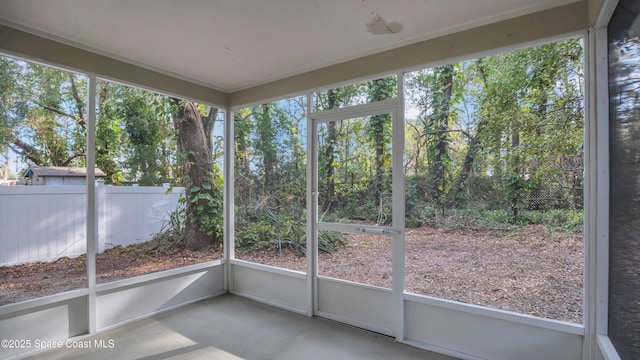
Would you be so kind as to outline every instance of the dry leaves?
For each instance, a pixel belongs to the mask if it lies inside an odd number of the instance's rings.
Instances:
[[[405,237],[405,250],[406,266],[405,289],[410,292],[569,322],[582,323],[583,305],[583,239],[581,234],[569,234],[551,231],[543,226],[528,226],[509,232],[483,231],[425,227],[407,230]],[[351,234],[345,247],[332,254],[320,253],[317,269],[320,275],[383,287],[391,288],[391,241],[389,237],[366,234]],[[253,252],[236,255],[241,259],[306,272],[305,257],[289,252]]]
[[[583,239],[581,234],[569,234],[551,231],[542,226],[529,226],[508,232],[484,231],[425,227],[407,230],[405,236],[406,273],[405,288],[410,292],[553,319],[581,323],[583,304]],[[344,247],[331,254],[319,253],[318,270],[320,275],[389,288],[392,280],[392,246],[390,237],[367,234],[350,234]],[[56,261],[0,267],[0,305],[85,287],[86,281],[85,260],[83,256],[74,259],[62,258]],[[169,246],[151,247],[146,243],[122,248],[110,249],[97,257],[98,282],[101,283],[222,258],[221,250],[211,248],[204,252],[192,252]],[[306,259],[304,255],[287,250],[281,251],[255,251],[236,254],[239,259],[306,272]]]

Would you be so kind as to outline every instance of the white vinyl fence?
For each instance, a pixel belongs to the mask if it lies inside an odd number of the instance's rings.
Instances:
[[[86,186],[0,186],[0,266],[39,261],[48,261],[66,256],[73,257],[86,253]],[[165,194],[170,189],[159,187],[133,187],[105,186],[99,183],[96,187],[96,212],[98,228],[98,251],[100,252],[118,245],[125,246],[150,240],[153,234],[160,232],[168,219],[168,213],[176,209],[178,205],[178,200],[185,188],[173,188],[171,193]]]

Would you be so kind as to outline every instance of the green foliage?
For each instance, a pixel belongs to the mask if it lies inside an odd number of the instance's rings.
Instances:
[[[441,209],[441,218],[453,217],[452,212],[481,210],[507,212],[513,224],[523,224],[530,210],[573,209],[582,207],[583,109],[583,81],[582,46],[578,39],[510,52],[416,72],[406,76],[407,96],[410,105],[419,110],[415,117],[406,120],[407,215],[411,224],[433,221],[433,216],[420,216],[424,209]],[[444,115],[448,115],[448,122],[443,122]],[[450,82],[452,86],[449,93],[447,87]],[[452,72],[451,83],[447,77]],[[474,222],[482,220],[473,216]]]
[[[521,215],[521,222],[528,224],[543,224],[555,231],[562,231],[570,233],[581,233],[584,229],[584,215],[583,211],[570,210],[566,209],[553,209],[548,211],[524,211]]]
[[[305,98],[299,97],[240,110],[236,113],[234,126],[236,150],[235,154],[236,228],[236,247],[239,251],[263,248],[274,250],[287,248],[296,251],[305,251],[306,241],[303,236],[306,231],[305,213],[306,199],[306,152],[304,147],[306,142],[306,110]]]
[[[18,65],[15,61],[4,57],[0,57],[0,152],[4,152],[6,151],[12,136],[13,128],[18,120],[17,116],[12,116],[12,108],[17,110],[21,107],[15,94],[16,90],[12,85],[16,84],[16,77],[18,73],[17,69]]]
[[[504,197],[509,204],[511,210],[513,221],[516,221],[520,210],[522,208],[522,204],[521,204],[526,192],[533,189],[535,185],[533,181],[525,179],[523,177],[516,175],[511,175],[503,177],[504,187],[503,185],[504,193]]]
[[[191,206],[195,211],[187,221],[197,224],[200,231],[213,239],[221,239],[223,232],[223,195],[221,185],[221,178],[216,182],[214,176],[209,176],[204,178],[201,186],[193,186],[189,188],[189,193],[186,199],[187,206]]]
[[[180,201],[179,206],[168,214],[169,217],[168,222],[168,230],[172,231],[180,236],[183,232],[184,227],[185,211],[184,201]],[[180,198],[183,199],[185,198]]]
[[[179,200],[178,208],[168,213],[168,218],[163,225],[159,233],[154,237],[157,238],[163,239],[180,246],[184,246],[184,225],[186,217],[186,209],[185,205],[186,199],[182,196]]]
[[[344,245],[346,241],[344,233],[330,232],[321,232],[318,236],[318,250],[323,252],[330,253],[338,250],[340,246]]]
[[[274,105],[266,104],[260,107],[256,107],[252,109],[252,114],[256,120],[255,128],[256,136],[253,141],[253,144],[256,149],[260,149],[261,159],[259,166],[264,175],[263,178],[265,187],[271,186],[275,179],[278,162],[278,146],[280,141],[281,119],[281,112]]]
[[[274,249],[277,245],[273,243],[273,239],[280,239],[274,234],[274,230],[270,224],[266,222],[259,222],[255,223],[249,224],[244,227],[236,227],[235,242],[238,251],[249,250],[260,248]]]
[[[124,143],[128,155],[123,163],[128,179],[147,186],[159,185],[169,180],[169,155],[175,153],[175,143],[171,120],[165,110],[169,99],[159,95],[140,90],[117,85],[111,85],[119,95],[119,100],[117,108],[118,114],[126,135]],[[167,145],[171,146],[171,150],[168,150]]]
[[[443,214],[428,205],[422,205],[415,208],[408,215],[406,223],[414,227],[423,226],[473,229],[478,230],[510,230],[529,225],[543,225],[551,230],[572,233],[578,233],[583,231],[583,212],[579,211],[563,209],[556,209],[548,211],[537,211],[527,210],[521,211],[515,220],[510,211],[502,209],[491,210],[484,208],[471,208],[458,210],[454,209],[448,210]]]
[[[262,202],[237,209],[237,218],[235,238],[236,242],[236,248],[239,252],[259,249],[264,249],[276,251],[288,249],[306,254],[306,223],[302,209],[294,207],[277,209]],[[334,251],[345,240],[342,236],[335,234],[324,234],[320,235],[318,247],[321,251],[330,252]]]
[[[96,126],[96,166],[105,172],[107,176],[105,180],[106,184],[119,184],[122,178],[121,170],[115,160],[118,155],[118,144],[122,131],[119,125],[119,121],[117,117],[109,117],[105,114],[98,118]]]
[[[0,58],[0,149],[11,148],[32,163],[45,166],[82,166],[84,162],[85,112],[85,93],[86,81],[84,77],[63,71],[8,58]]]
[[[582,49],[580,40],[570,40],[469,61],[447,64],[407,75],[405,93],[409,112],[406,120],[404,165],[406,182],[406,195],[406,225],[465,226],[484,228],[505,228],[527,224],[542,224],[567,231],[581,231],[582,213],[571,210],[581,207],[584,112]],[[318,129],[318,154],[306,154],[306,98],[298,97],[235,111],[235,181],[238,249],[288,248],[304,252],[307,156],[318,156],[318,198],[321,219],[330,221],[390,223],[392,118],[386,114],[321,124]],[[20,149],[31,162],[46,165],[83,165],[85,124],[84,91],[87,80],[71,73],[0,57],[0,152],[9,146]],[[177,114],[188,102],[101,81],[98,88],[99,108],[97,123],[96,162],[107,174],[109,183],[137,182],[142,185],[157,185],[166,182],[189,185],[189,156],[203,152],[191,149],[177,152]],[[182,209],[170,215],[171,231],[182,233],[186,220],[198,224],[200,231],[218,240],[222,234],[222,181],[215,160],[220,153],[221,142],[214,142],[211,170],[200,185],[189,187],[184,206],[193,206],[193,212]],[[398,95],[395,76],[336,88],[314,94],[315,111],[391,99]],[[340,245],[341,239],[322,232],[321,247],[329,251]],[[555,200],[546,202],[544,207],[530,204],[533,197]],[[201,115],[206,113],[205,106],[197,106]]]
[[[355,105],[362,104],[393,98],[397,96],[396,79],[395,75],[388,77],[367,82],[347,85],[325,91],[314,93],[314,111],[320,111],[335,108],[341,108]]]
[[[391,188],[391,155],[390,146],[392,138],[392,121],[390,113],[379,115],[371,116],[365,127],[365,133],[375,154],[373,161],[374,175],[371,181],[372,190],[378,198],[385,190]],[[389,78],[375,80],[368,83],[368,97],[371,102],[389,99],[396,95],[396,81],[395,77],[387,77]]]
[[[451,150],[453,138],[451,127],[459,117],[456,105],[461,101],[463,88],[460,83],[461,73],[460,64],[449,64],[442,66],[417,72],[407,78],[407,82],[409,89],[408,94],[409,102],[421,109],[419,118],[412,120],[412,128],[416,133],[417,139],[416,148],[423,148],[422,152],[426,158],[426,171],[428,175],[427,181],[429,185],[425,193],[433,204],[444,212],[451,187],[451,175],[454,165]],[[416,163],[415,170],[420,172],[422,164]],[[417,157],[416,162],[421,161]]]
[[[476,225],[481,228],[493,229],[494,228],[509,228],[511,223],[511,216],[509,212],[504,210],[498,210],[472,209],[467,211],[468,216],[470,216]]]

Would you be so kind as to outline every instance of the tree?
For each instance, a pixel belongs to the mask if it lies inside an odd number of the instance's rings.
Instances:
[[[163,174],[163,164],[164,160],[161,156],[162,145],[164,140],[160,131],[162,125],[161,120],[153,106],[153,94],[147,94],[136,89],[129,88],[124,90],[122,99],[123,113],[123,123],[127,138],[128,155],[124,164],[129,173],[129,179],[145,186],[157,185],[168,180],[168,174]]]
[[[512,52],[496,56],[491,63],[494,69],[487,71],[486,94],[481,102],[483,121],[483,138],[496,160],[493,167],[501,169],[505,192],[513,218],[517,217],[527,192],[542,187],[560,186],[565,174],[554,163],[565,157],[582,157],[583,112],[581,86],[581,70],[582,48],[578,40],[566,41]],[[560,181],[549,182],[553,177]]]
[[[409,178],[408,187],[413,194],[428,194],[424,201],[443,210],[452,207],[478,206],[509,209],[513,220],[519,217],[521,209],[530,204],[526,200],[536,196],[554,198],[573,198],[574,207],[580,197],[582,184],[581,166],[583,133],[582,82],[582,49],[579,39],[546,45],[420,71],[408,75],[406,82],[410,113],[418,110],[419,114],[406,120],[405,167]],[[429,186],[417,185],[418,177]],[[417,204],[415,195],[407,203]],[[565,206],[557,203],[544,206]]]
[[[211,133],[218,112],[216,108],[211,107],[207,116],[201,115],[199,106],[195,103],[172,98],[171,102],[175,109],[174,124],[177,136],[177,149],[180,157],[182,181],[187,195],[186,200],[184,235],[186,248],[190,250],[200,250],[210,244],[219,244],[222,231],[222,190],[213,170],[213,166],[211,142],[207,135]]]
[[[116,108],[113,87],[108,82],[102,81],[98,81],[98,99],[99,109],[97,114],[96,131],[96,166],[105,172],[106,177],[105,182],[108,184],[119,184],[122,179],[121,169],[115,159],[120,155],[120,142],[122,131],[120,127],[120,123]]]
[[[13,85],[16,81],[15,78],[18,71],[16,62],[4,57],[0,57],[0,152],[3,153],[7,150],[10,141],[13,137],[13,127],[16,125],[18,118],[12,114],[18,102]]]
[[[384,189],[385,182],[390,185],[389,180],[391,160],[390,147],[392,135],[392,129],[391,116],[387,114],[372,116],[368,123],[367,132],[371,141],[373,142],[375,151],[374,164],[374,168],[375,174],[373,180],[372,186],[375,198],[379,200]],[[379,101],[392,98],[394,95],[396,87],[396,77],[389,77],[375,80],[368,83],[368,94],[370,102]]]
[[[425,197],[435,204],[444,212],[446,204],[446,196],[449,190],[449,186],[452,162],[449,147],[451,129],[450,124],[456,116],[455,104],[460,90],[454,85],[455,73],[455,64],[450,64],[419,72],[408,80],[410,98],[412,103],[419,108],[420,112],[419,118],[414,121],[409,121],[408,125],[413,129],[417,141],[416,145],[415,172],[421,174],[419,154],[425,154],[427,168],[425,180],[427,184]]]
[[[432,101],[433,112],[429,119],[433,123],[429,149],[430,159],[431,159],[429,168],[430,178],[433,187],[432,192],[436,199],[437,203],[441,204],[443,212],[448,188],[448,180],[450,172],[449,166],[450,158],[448,149],[449,133],[449,124],[452,110],[453,90],[453,80],[454,64],[448,64],[444,66],[435,68],[434,73],[435,90]]]
[[[248,109],[243,109],[234,112],[234,129],[235,149],[234,166],[237,173],[244,175],[249,170],[250,152],[250,135],[252,131],[250,112]]]
[[[106,183],[119,184],[123,181],[136,183],[146,186],[156,186],[169,181],[172,176],[171,161],[175,158],[176,148],[175,133],[169,108],[170,104],[169,99],[165,96],[138,89],[101,80],[98,84],[98,106],[96,131],[96,165],[107,174]]]
[[[267,103],[253,109],[253,115],[256,120],[255,129],[256,133],[255,142],[255,147],[259,152],[261,156],[261,169],[263,173],[263,185],[265,189],[274,188],[276,181],[276,172],[278,165],[278,141],[280,129],[279,119],[277,111],[272,104]]]
[[[85,110],[84,92],[77,90],[85,88],[86,80],[82,77],[71,73],[7,58],[2,58],[0,63],[3,98],[0,119],[0,127],[4,144],[33,164],[53,166],[82,166],[84,162]]]
[[[470,126],[474,127],[472,131],[464,133],[468,139],[467,147],[464,159],[451,188],[449,204],[457,204],[461,202],[467,183],[468,178],[472,172],[473,166],[481,149],[481,142],[483,134],[483,129],[486,125],[488,121],[487,117],[476,118],[477,114],[469,122]],[[480,84],[480,89],[474,90],[472,85],[466,92],[472,92],[473,96],[477,96],[478,92],[482,93],[487,91],[487,79],[485,69],[485,59],[481,58],[475,61],[475,69],[476,75],[474,78],[479,80]],[[473,102],[475,108],[479,102],[474,99],[469,100]]]
[[[324,149],[324,167],[325,185],[324,198],[322,202],[324,210],[326,210],[330,207],[336,192],[335,187],[335,148],[337,140],[336,121],[332,121],[327,124],[328,130],[325,148]],[[333,109],[336,105],[336,92],[331,88],[327,93],[328,109]]]
[[[187,219],[185,239],[187,247],[193,250],[202,248],[206,244],[219,242],[222,229],[222,194],[219,170],[213,165],[213,130],[218,110],[179,100],[122,85],[99,81],[97,92],[99,98],[96,128],[96,164],[107,173],[107,182],[117,184],[124,180],[137,182],[143,185],[157,185],[168,180],[173,172],[186,187],[188,199],[186,207]],[[0,105],[0,149],[10,148],[34,165],[53,166],[84,166],[86,122],[85,95],[86,79],[72,73],[6,58],[0,58],[0,66],[2,101]],[[172,169],[170,162],[175,159],[180,159],[180,168]]]

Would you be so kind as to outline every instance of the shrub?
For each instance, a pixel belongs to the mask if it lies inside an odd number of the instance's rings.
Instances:
[[[564,209],[557,209],[544,212],[541,216],[542,220],[541,222],[553,230],[559,230],[573,233],[582,232],[584,225],[584,213],[583,211]]]
[[[300,205],[292,204],[287,207],[283,206],[277,207],[269,205],[266,198],[261,201],[237,209],[235,239],[236,249],[240,252],[261,249],[278,251],[285,248],[306,254],[306,222],[304,209]],[[338,247],[344,243],[344,236],[340,234],[332,235],[321,233],[318,240],[318,247],[320,251],[329,252],[335,251]]]

